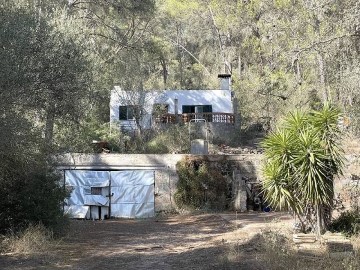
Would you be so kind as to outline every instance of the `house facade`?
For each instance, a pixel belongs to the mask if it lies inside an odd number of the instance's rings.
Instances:
[[[135,92],[122,90],[119,86],[115,86],[111,91],[110,110],[110,119],[111,123],[118,123],[122,130],[133,130],[138,128],[149,129],[159,124],[198,122],[233,124],[235,123],[233,100],[233,94],[228,84],[221,83],[223,89],[215,90],[172,90]],[[230,81],[230,76],[225,78]]]

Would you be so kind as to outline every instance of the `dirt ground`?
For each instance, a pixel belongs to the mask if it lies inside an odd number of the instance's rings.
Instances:
[[[70,225],[68,235],[48,251],[37,255],[23,256],[12,254],[0,255],[0,269],[267,269],[258,258],[258,251],[254,240],[261,231],[271,229],[288,230],[291,225],[291,217],[284,213],[263,213],[254,212],[241,214],[229,213],[162,216],[151,219],[133,220],[119,219],[115,220],[97,221],[73,220]],[[232,250],[235,243],[238,250]],[[234,252],[237,256],[231,256]]]

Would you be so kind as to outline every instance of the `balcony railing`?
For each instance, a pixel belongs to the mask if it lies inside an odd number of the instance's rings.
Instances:
[[[185,123],[190,122],[190,120],[199,120],[203,119],[207,121],[208,122],[221,123],[225,123],[234,124],[235,119],[234,118],[234,114],[228,113],[186,113],[184,114],[180,114],[178,115],[179,121],[181,121]],[[176,121],[176,115],[174,114],[163,114],[163,115],[156,117],[155,118],[155,123],[175,123]]]

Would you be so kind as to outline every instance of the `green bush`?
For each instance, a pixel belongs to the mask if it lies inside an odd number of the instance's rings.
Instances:
[[[188,152],[190,147],[190,142],[187,128],[185,125],[178,124],[174,125],[171,125],[165,129],[161,129],[152,134],[152,138],[146,143],[146,147],[145,152],[148,153],[160,154],[171,153],[181,153]]]
[[[16,232],[25,228],[31,224],[42,224],[46,227],[55,231],[55,233],[59,232],[63,226],[65,217],[62,212],[62,204],[65,197],[65,191],[61,185],[61,176],[56,173],[49,164],[44,155],[28,153],[28,156],[10,155],[1,152],[0,157],[0,197],[2,201],[0,204],[0,233]]]
[[[221,210],[225,208],[227,203],[227,185],[226,178],[222,175],[220,171],[210,167],[207,161],[199,158],[187,157],[177,163],[177,171],[179,176],[179,180],[177,184],[177,190],[174,196],[175,201],[178,207],[183,208],[197,209],[204,208],[216,210]]]
[[[341,232],[348,236],[352,235],[357,234],[360,232],[360,214],[358,211],[350,210],[350,211],[343,212],[340,216],[331,223],[329,229],[333,232]]]

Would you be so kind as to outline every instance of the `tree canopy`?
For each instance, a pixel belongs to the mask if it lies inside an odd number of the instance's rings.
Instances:
[[[198,0],[194,1],[155,0],[139,1],[115,0],[80,1],[76,0],[63,1],[17,0],[14,6],[19,6],[33,17],[33,26],[17,21],[17,27],[10,28],[12,35],[4,36],[3,42],[10,42],[13,48],[5,47],[7,54],[2,72],[12,71],[4,77],[17,76],[17,72],[24,72],[28,66],[37,74],[35,61],[41,58],[41,66],[37,65],[38,69],[55,67],[58,72],[44,74],[36,80],[54,80],[53,87],[64,87],[64,96],[53,99],[51,92],[60,92],[55,89],[43,91],[41,103],[47,98],[62,103],[55,107],[47,103],[49,113],[47,134],[51,135],[52,119],[54,120],[55,132],[54,136],[64,141],[57,124],[60,115],[69,116],[68,111],[77,111],[77,117],[66,117],[77,121],[77,132],[81,133],[89,121],[103,124],[109,121],[108,106],[111,88],[116,84],[127,90],[177,89],[218,89],[217,73],[231,73],[233,82],[232,87],[239,101],[239,109],[243,128],[268,120],[272,127],[282,115],[296,108],[315,108],[320,102],[329,101],[339,106],[350,120],[352,128],[357,131],[358,108],[359,62],[359,18],[357,14],[359,3],[355,0],[307,1],[274,0],[228,1]],[[26,39],[27,34],[38,46],[50,49],[33,51],[20,40]],[[3,3],[2,8],[2,20],[9,25],[16,19],[6,14],[10,4]],[[25,56],[11,59],[17,45]],[[22,34],[18,30],[22,27],[30,29]],[[78,83],[72,90],[68,82]],[[29,65],[15,67],[21,61]],[[52,35],[51,42],[47,39],[45,35]],[[43,89],[39,82],[34,88]],[[18,37],[13,45],[11,41],[13,37]],[[51,59],[59,61],[48,65]],[[81,115],[85,110],[87,115]]]

